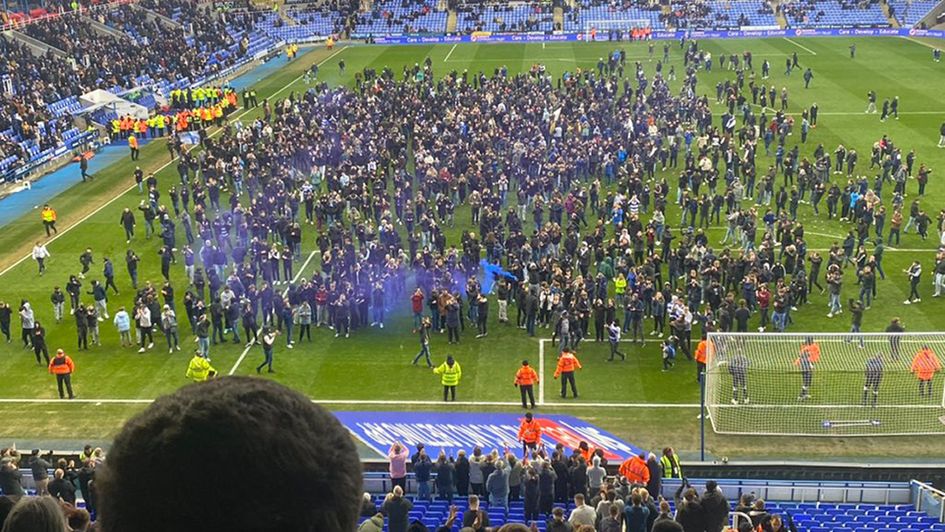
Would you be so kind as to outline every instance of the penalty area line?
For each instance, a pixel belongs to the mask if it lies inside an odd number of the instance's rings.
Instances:
[[[228,375],[233,375],[237,370],[249,352],[256,343],[255,342],[247,345],[242,352],[240,356],[232,367],[228,373]],[[291,282],[291,284],[295,284],[302,275],[312,259],[315,255],[321,252],[318,250],[313,250],[309,255]],[[285,297],[289,290],[288,287],[282,292],[282,297]]]
[[[784,41],[785,40],[798,47],[804,50],[814,56],[818,55],[817,54],[816,52],[805,46],[788,37],[784,37]]]

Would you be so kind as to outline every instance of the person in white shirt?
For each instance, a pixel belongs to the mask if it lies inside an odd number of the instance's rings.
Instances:
[[[571,513],[568,520],[571,525],[576,528],[581,525],[595,526],[596,518],[596,510],[585,503],[584,495],[579,493],[574,496],[575,508]]]
[[[34,245],[32,252],[33,259],[37,261],[39,273],[39,275],[43,275],[46,268],[45,265],[45,259],[49,258],[51,255],[44,244],[38,241]]]

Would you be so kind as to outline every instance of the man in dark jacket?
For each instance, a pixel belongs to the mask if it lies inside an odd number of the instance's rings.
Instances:
[[[54,474],[54,480],[48,483],[47,490],[49,495],[70,504],[75,505],[76,499],[76,489],[73,483],[64,478],[65,474],[62,469],[57,469]]]
[[[704,511],[706,527],[705,528],[706,532],[720,532],[726,524],[729,511],[729,505],[727,500],[715,481],[711,480],[706,483],[706,488],[701,498],[700,503]]]
[[[37,495],[43,495],[47,494],[47,486],[49,482],[49,478],[48,471],[51,466],[49,462],[42,458],[39,449],[34,449],[31,454],[30,468],[34,482]]]
[[[388,528],[389,532],[407,532],[409,512],[413,506],[411,502],[404,497],[403,489],[399,486],[395,486],[393,490],[387,497],[382,506],[382,512],[386,514],[388,519]]]
[[[704,510],[694,489],[688,486],[688,483],[684,481],[676,493],[677,507],[676,521],[683,527],[684,532],[702,532],[706,530],[706,523]],[[680,498],[680,494],[685,490],[684,495]]]
[[[0,488],[4,495],[12,497],[22,497],[26,494],[21,481],[22,475],[17,466],[13,461],[9,461],[0,465]]]

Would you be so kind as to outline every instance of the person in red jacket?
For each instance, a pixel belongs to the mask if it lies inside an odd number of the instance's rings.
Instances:
[[[530,402],[532,410],[535,408],[534,387],[539,381],[539,377],[535,371],[529,364],[528,360],[523,360],[522,365],[517,372],[515,376],[514,385],[519,388],[521,396],[522,408],[528,408],[526,397]]]
[[[422,288],[418,287],[410,298],[412,311],[414,318],[414,331],[415,333],[422,324],[422,315],[425,298]]]
[[[582,368],[581,364],[571,351],[567,346],[559,356],[557,366],[554,375],[554,380],[560,376],[562,377],[561,386],[561,397],[565,399],[569,382],[574,399],[578,397],[574,376],[575,371]]]
[[[58,349],[56,355],[49,363],[48,370],[50,374],[56,375],[59,395],[60,399],[64,399],[64,385],[68,393],[70,399],[75,399],[71,383],[71,375],[75,369],[74,363],[70,357],[66,355],[62,349]]]

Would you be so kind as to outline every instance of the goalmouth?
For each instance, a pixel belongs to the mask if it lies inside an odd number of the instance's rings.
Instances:
[[[721,434],[819,436],[945,435],[945,333],[858,333],[710,333],[705,380],[705,405],[714,431]]]
[[[639,35],[640,30],[646,30],[650,29],[651,24],[649,19],[594,19],[585,21],[584,30],[585,40],[590,41],[606,41],[611,40],[611,32],[620,32],[619,39],[615,34],[612,40],[619,40],[628,41],[632,39],[635,29]],[[650,35],[648,31],[645,34]]]

